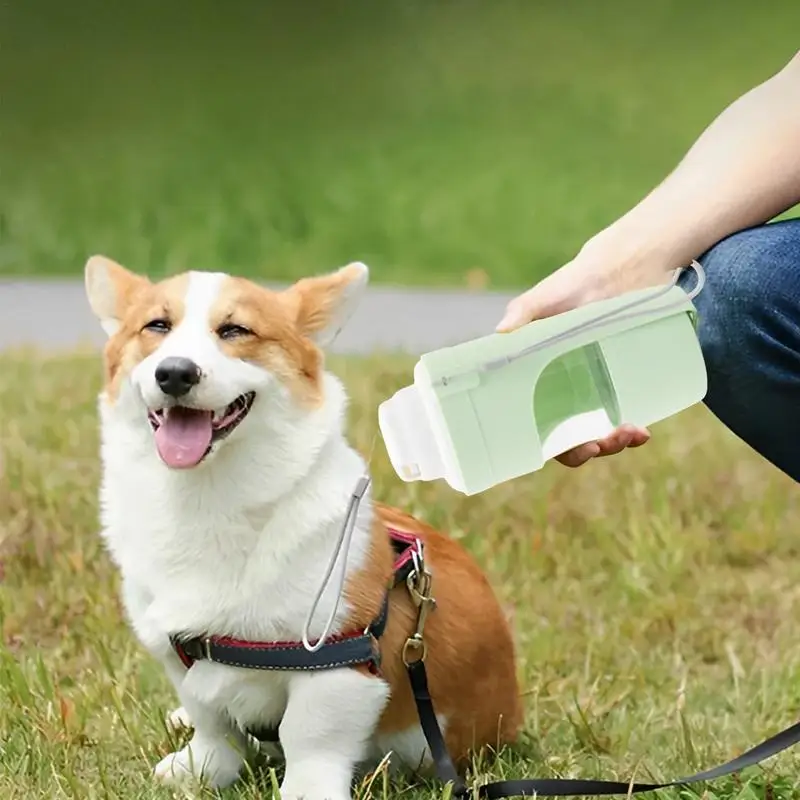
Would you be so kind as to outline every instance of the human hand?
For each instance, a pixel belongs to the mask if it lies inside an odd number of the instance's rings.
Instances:
[[[496,330],[502,333],[514,330],[531,321],[564,312],[581,305],[614,296],[633,289],[659,282],[659,278],[668,279],[669,273],[663,269],[656,270],[651,260],[648,270],[636,269],[622,260],[617,261],[605,256],[596,244],[590,242],[577,257],[510,302],[505,315]],[[639,447],[651,439],[648,429],[623,424],[603,439],[582,444],[556,457],[557,462],[569,467],[579,467],[595,457],[614,455],[629,447]]]
[[[629,447],[638,447],[646,443],[650,438],[650,432],[645,428],[640,428],[630,425],[621,425],[605,438],[595,441],[582,444],[555,457],[563,465],[574,468],[584,464],[593,458],[614,455]]]

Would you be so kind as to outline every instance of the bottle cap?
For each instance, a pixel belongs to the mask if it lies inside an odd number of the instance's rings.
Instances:
[[[417,388],[413,384],[400,390],[392,397],[380,405],[378,410],[379,424],[391,463],[399,477],[407,482],[420,480],[427,481],[444,477],[445,469],[428,415]]]

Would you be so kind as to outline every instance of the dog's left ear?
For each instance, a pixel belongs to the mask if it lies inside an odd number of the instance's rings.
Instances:
[[[335,272],[323,276],[300,279],[288,290],[297,309],[296,324],[303,335],[307,336],[322,348],[329,346],[351,317],[360,301],[368,282],[369,270],[363,263],[356,262],[341,268]]]
[[[110,259],[98,254],[89,258],[85,266],[85,288],[90,307],[108,336],[112,336],[119,328],[121,318],[125,311],[127,305],[139,290],[150,285],[149,281],[144,277],[131,272]]]

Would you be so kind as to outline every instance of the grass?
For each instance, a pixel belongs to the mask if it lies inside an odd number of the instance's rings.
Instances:
[[[99,251],[154,275],[221,265],[235,272],[278,280],[323,271],[358,258],[370,264],[377,283],[464,284],[483,271],[494,288],[527,286],[571,257],[585,240],[631,206],[669,171],[704,127],[731,101],[781,67],[797,49],[800,7],[796,0],[774,0],[767,12],[751,0],[701,4],[690,0],[583,0],[425,1],[227,2],[224,6],[205,0],[173,3],[33,0],[3,4],[0,14],[0,275],[79,275],[88,254]]]
[[[521,743],[489,771],[478,765],[478,778],[534,775],[620,778],[671,778],[727,759],[797,719],[800,708],[800,650],[796,622],[800,609],[800,552],[797,535],[800,501],[796,487],[698,407],[658,425],[648,446],[571,472],[557,465],[468,499],[440,485],[402,483],[392,473],[380,443],[372,461],[376,494],[447,529],[464,543],[485,568],[515,623],[527,731]],[[100,361],[93,353],[54,359],[30,351],[0,355],[0,565],[0,796],[7,800],[185,797],[153,786],[148,771],[176,743],[161,721],[175,700],[161,669],[143,652],[123,619],[117,593],[118,580],[97,534],[98,437],[94,398],[100,382]],[[352,442],[366,453],[376,431],[376,403],[408,380],[411,362],[377,357],[367,361],[337,358],[332,365],[351,390],[350,434]],[[658,797],[718,800],[787,800],[800,790],[798,755],[789,753],[745,774],[692,790],[662,792]],[[378,774],[369,791],[359,786],[358,798],[440,798],[441,786],[393,784]],[[258,770],[222,798],[270,797],[270,773]]]
[[[657,183],[722,107],[782,66],[795,51],[800,3],[776,0],[767,12],[749,0],[729,0],[724,7],[681,0],[587,2],[544,0],[260,3],[180,4],[30,1],[0,7],[0,276],[79,276],[87,255],[99,251],[154,275],[219,265],[239,274],[287,280],[362,258],[378,283],[463,284],[483,273],[494,288],[519,288],[550,272]],[[673,777],[725,760],[797,719],[800,702],[798,496],[795,487],[698,408],[659,425],[650,446],[572,472],[551,464],[541,472],[467,500],[441,485],[405,485],[394,476],[380,446],[373,461],[376,492],[461,538],[486,569],[514,620],[527,713],[525,738],[492,769],[476,764],[478,778],[534,775],[656,779]],[[116,576],[97,535],[97,435],[94,400],[101,369],[95,354],[62,359],[21,352],[0,357],[0,798],[171,798],[151,784],[150,768],[177,743],[161,721],[175,699],[159,667],[142,652],[121,615]],[[374,436],[376,403],[409,379],[410,362],[377,358],[334,361],[353,395],[350,425],[354,443],[366,452]],[[787,754],[745,774],[692,790],[661,792],[663,799],[787,800],[800,792],[797,755]],[[439,798],[442,787],[393,785],[380,776],[358,798]],[[223,798],[269,797],[270,775],[260,770]]]

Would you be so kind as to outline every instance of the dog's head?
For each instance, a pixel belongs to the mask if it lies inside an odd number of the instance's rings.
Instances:
[[[330,344],[356,308],[368,280],[368,269],[358,262],[327,275],[303,279],[284,291],[271,291],[246,280],[221,273],[189,272],[154,283],[103,257],[94,255],[86,264],[85,275],[88,302],[109,338],[105,348],[104,402],[152,431],[153,443],[162,461],[170,468],[193,468],[210,457],[246,423],[255,406],[263,414],[291,403],[293,411],[314,410],[323,402],[323,361],[321,349]]]

